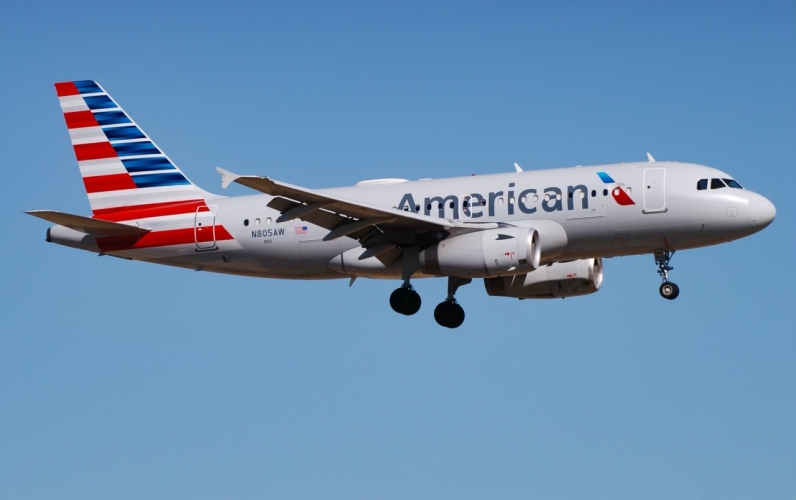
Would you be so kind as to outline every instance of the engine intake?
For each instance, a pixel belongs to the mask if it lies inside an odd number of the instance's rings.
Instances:
[[[541,249],[538,232],[532,228],[508,227],[474,232],[446,239],[420,252],[420,270],[425,274],[476,278],[512,275],[526,273],[539,267]]]
[[[522,275],[488,278],[484,282],[487,293],[491,296],[501,296],[525,299],[560,298],[579,296],[594,293],[600,289],[603,278],[603,264],[601,258],[592,258],[552,264]]]

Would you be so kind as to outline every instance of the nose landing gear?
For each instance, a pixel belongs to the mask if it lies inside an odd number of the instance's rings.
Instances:
[[[448,295],[445,301],[441,302],[435,309],[434,314],[435,319],[439,325],[452,329],[461,326],[465,318],[465,314],[463,309],[458,303],[455,298],[455,293],[459,287],[471,283],[472,278],[466,278],[448,277]]]
[[[663,298],[671,300],[675,299],[679,294],[679,286],[671,282],[665,282],[660,285],[659,292]]]
[[[669,251],[659,250],[654,253],[655,262],[658,267],[658,273],[663,281],[659,289],[660,294],[664,299],[672,300],[678,297],[679,293],[679,287],[674,283],[669,281],[668,272],[674,269],[668,264],[676,251]]]

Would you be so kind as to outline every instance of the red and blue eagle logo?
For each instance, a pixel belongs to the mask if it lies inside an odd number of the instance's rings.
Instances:
[[[620,185],[617,185],[611,189],[611,194],[614,200],[620,205],[626,206],[627,205],[635,205],[635,203],[630,197],[627,193]],[[597,172],[597,174],[600,178],[605,184],[617,184],[610,175],[605,172]]]

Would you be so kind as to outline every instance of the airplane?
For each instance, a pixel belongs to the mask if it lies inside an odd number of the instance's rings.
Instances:
[[[412,284],[412,279],[447,277],[447,296],[433,311],[437,324],[453,329],[462,325],[466,314],[454,296],[460,287],[482,278],[488,295],[524,299],[563,298],[593,294],[602,287],[604,258],[652,253],[661,281],[659,294],[670,301],[679,295],[679,287],[669,279],[670,262],[676,251],[719,244],[746,237],[767,227],[777,215],[774,205],[763,196],[744,188],[729,174],[708,166],[655,160],[648,152],[644,162],[526,171],[515,163],[515,172],[413,181],[397,178],[368,180],[346,187],[311,189],[256,175],[239,175],[217,167],[223,189],[236,182],[259,193],[232,197],[211,194],[194,185],[101,86],[91,79],[54,84],[92,211],[89,217],[48,210],[26,212],[55,224],[47,230],[45,241],[105,255],[203,271],[267,278],[314,280],[366,278],[402,280],[389,299],[392,309],[403,315],[417,314],[422,300]]]

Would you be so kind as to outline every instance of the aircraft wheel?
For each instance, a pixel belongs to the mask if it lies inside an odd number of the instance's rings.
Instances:
[[[418,312],[421,306],[421,299],[418,293],[413,289],[406,287],[402,287],[395,290],[390,297],[390,304],[394,311],[406,315],[412,315]]]
[[[679,293],[679,287],[675,283],[669,282],[664,282],[659,289],[660,294],[664,299],[672,300],[678,297]]]
[[[434,315],[436,322],[442,326],[453,329],[459,327],[463,322],[465,318],[465,314],[463,308],[458,303],[451,301],[444,301],[435,308]]]

